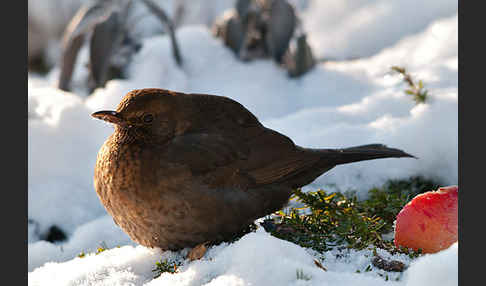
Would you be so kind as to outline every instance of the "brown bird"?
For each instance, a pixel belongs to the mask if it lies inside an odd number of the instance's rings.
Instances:
[[[101,201],[116,223],[137,243],[150,247],[159,247],[164,250],[176,250],[209,242],[224,241],[240,231],[257,219],[280,209],[287,203],[293,189],[309,184],[319,176],[337,165],[365,160],[394,157],[414,157],[404,152],[378,144],[360,146],[342,149],[310,149],[297,146],[287,137],[262,125],[254,115],[239,103],[226,97],[202,94],[185,94],[162,89],[141,89],[129,92],[114,111],[101,111],[93,113],[93,117],[115,124],[115,131],[106,141],[98,153],[94,177],[94,186]]]

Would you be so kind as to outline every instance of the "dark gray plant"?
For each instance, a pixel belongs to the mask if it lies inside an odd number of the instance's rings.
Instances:
[[[92,89],[103,86],[109,78],[120,77],[122,70],[130,60],[131,56],[141,47],[139,41],[128,34],[129,29],[128,16],[132,7],[135,3],[131,0],[98,0],[86,4],[81,7],[72,19],[65,31],[63,42],[63,53],[61,59],[61,71],[58,84],[58,88],[69,91],[71,79],[78,54],[86,39],[90,34],[89,61],[90,78],[88,86]],[[172,21],[163,10],[151,0],[142,0],[141,2],[159,19],[170,36],[172,43],[174,57],[178,65],[182,66],[182,59],[176,39]]]
[[[237,56],[240,60],[247,61],[258,58],[272,58],[278,63],[288,70],[290,76],[295,77],[299,76],[307,72],[316,64],[310,47],[307,43],[305,34],[300,32],[297,36],[297,43],[294,49],[289,48],[291,40],[295,36],[299,23],[294,7],[285,0],[238,0],[233,11],[227,12],[213,27],[214,34],[218,37],[222,38],[224,42]]]

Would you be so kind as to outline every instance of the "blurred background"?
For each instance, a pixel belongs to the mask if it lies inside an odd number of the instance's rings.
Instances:
[[[420,160],[390,159],[369,161],[337,167],[319,178],[305,189],[354,190],[361,197],[366,197],[369,189],[392,179],[404,179],[419,176],[446,184],[457,184],[457,105],[458,99],[457,0],[251,0],[132,0],[46,0],[42,1],[28,0],[28,160],[29,272],[49,261],[65,261],[103,241],[110,246],[133,243],[112,221],[98,200],[92,184],[94,166],[98,149],[113,131],[112,127],[90,117],[93,111],[115,108],[125,94],[132,89],[153,87],[185,92],[216,94],[237,100],[257,116],[264,125],[290,137],[296,144],[307,147],[345,147],[379,142],[416,155]]]

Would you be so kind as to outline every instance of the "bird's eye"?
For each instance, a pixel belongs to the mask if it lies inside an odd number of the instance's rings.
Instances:
[[[143,116],[143,122],[146,123],[150,123],[152,122],[154,118],[152,114],[147,114]]]

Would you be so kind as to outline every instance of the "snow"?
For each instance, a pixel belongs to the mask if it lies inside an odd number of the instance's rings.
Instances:
[[[82,85],[87,75],[88,50],[86,46],[81,50],[73,78],[74,92],[64,92],[55,88],[59,68],[55,67],[45,76],[28,74],[28,216],[31,221],[28,226],[28,257],[29,285],[346,285],[457,285],[457,244],[439,253],[426,255],[414,261],[399,255],[389,257],[403,262],[410,267],[402,274],[384,272],[374,268],[369,272],[364,271],[371,261],[371,250],[351,251],[342,257],[335,251],[319,254],[271,236],[260,228],[232,244],[222,244],[211,248],[202,260],[183,263],[177,274],[165,274],[153,280],[155,262],[168,258],[183,260],[187,249],[180,252],[163,252],[137,245],[115,225],[99,201],[92,183],[96,153],[112,131],[112,127],[89,116],[94,111],[114,108],[126,92],[141,87],[158,87],[184,92],[208,93],[230,97],[241,103],[256,115],[264,125],[288,136],[297,144],[306,147],[345,147],[373,143],[381,143],[407,151],[420,159],[383,159],[338,166],[319,178],[304,189],[357,190],[360,197],[366,197],[366,190],[387,180],[419,175],[439,179],[446,185],[458,184],[458,96],[457,1],[387,1],[383,0],[292,1],[299,9],[311,46],[319,58],[350,59],[359,55],[359,59],[319,63],[312,71],[298,79],[290,79],[284,70],[268,59],[242,63],[210,32],[208,24],[232,3],[217,0],[206,6],[199,0],[189,11],[180,28],[176,32],[184,63],[183,69],[179,69],[172,57],[168,36],[148,34],[143,38],[142,47],[128,67],[128,78],[112,80],[88,96]],[[405,66],[414,78],[423,80],[431,98],[424,104],[416,105],[410,96],[403,92],[406,87],[399,75],[389,72],[392,65]],[[63,230],[68,237],[66,241],[51,243],[41,239],[53,224]],[[78,259],[77,254],[93,252],[102,244],[112,249]],[[135,30],[153,27],[151,20],[139,21]],[[321,259],[328,272],[314,266],[313,258]],[[296,270],[301,270],[310,280],[297,280]],[[170,1],[167,5],[173,13],[174,4]],[[40,8],[38,17],[48,13]],[[380,274],[390,276],[387,282]]]
[[[67,262],[61,263],[51,262],[29,273],[29,285],[42,285],[43,281],[49,281],[49,285],[144,285],[148,286],[163,285],[296,285],[354,285],[358,282],[362,286],[397,285],[453,285],[457,278],[457,242],[448,249],[436,254],[423,256],[414,261],[401,278],[399,273],[388,273],[390,279],[387,281],[377,273],[385,273],[381,270],[365,272],[366,267],[370,264],[371,251],[353,251],[338,259],[333,252],[324,252],[322,263],[327,272],[315,266],[313,254],[292,243],[278,239],[260,229],[256,232],[248,234],[235,243],[229,245],[225,243],[209,249],[203,259],[190,262],[186,259],[176,274],[166,273],[155,279],[153,271],[156,262],[165,259],[182,261],[187,249],[179,253],[167,251],[162,253],[159,249],[150,249],[140,246],[125,246],[105,251],[98,254],[89,254],[82,258],[77,257]],[[299,269],[309,280],[298,279],[296,273]],[[407,262],[408,258],[398,257],[398,260]],[[358,269],[362,273],[355,273]]]
[[[458,243],[455,243],[446,250],[445,250],[433,255],[427,255],[412,263],[406,274],[406,278],[407,286],[437,285],[446,286],[453,286],[458,284]]]
[[[457,13],[458,2],[454,0],[430,0],[425,2],[418,0],[397,0],[393,1],[383,0],[343,0],[339,1],[311,1],[308,8],[303,12],[303,29],[310,32],[308,38],[319,58],[330,58],[345,59],[370,56],[375,54],[384,48],[391,45],[405,36],[420,32],[431,23],[440,18],[450,17]]]

